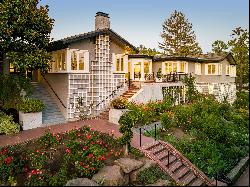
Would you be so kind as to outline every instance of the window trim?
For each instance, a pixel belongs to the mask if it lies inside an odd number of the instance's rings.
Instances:
[[[220,75],[218,74],[219,72],[218,67],[218,63],[207,63],[209,64],[205,64],[205,75],[216,75]],[[215,68],[215,73],[213,74],[212,73],[210,74],[208,71],[209,66],[213,66],[214,64]]]
[[[195,74],[198,75],[202,75],[202,64],[200,63],[195,63]]]

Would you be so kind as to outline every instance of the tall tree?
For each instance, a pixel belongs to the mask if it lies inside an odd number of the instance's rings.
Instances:
[[[236,61],[237,65],[237,72],[236,82],[237,82],[239,87],[238,87],[240,91],[242,90],[244,82],[245,83],[249,83],[249,33],[247,30],[240,27],[236,27],[232,32],[231,36],[231,40],[228,41],[228,45],[230,46],[231,50],[230,50],[232,53]]]
[[[151,49],[152,48],[146,48],[145,46],[141,45],[140,46],[136,48],[139,50],[139,54],[150,55],[148,56],[153,56],[157,54],[160,54],[160,52],[158,52],[155,48]]]
[[[50,40],[50,35],[52,28],[54,20],[48,16],[48,6],[38,6],[39,0],[4,0],[0,5],[0,51],[7,56],[10,61],[14,67],[23,72],[28,69],[40,69],[43,71],[47,71],[49,66],[48,67],[48,62],[50,58],[49,54],[46,50]]]
[[[163,38],[163,43],[159,43],[160,50],[161,49],[163,49],[166,54],[171,55],[176,55],[183,56],[201,54],[202,52],[201,48],[199,46],[197,41],[196,40],[196,36],[193,30],[192,29],[192,24],[186,19],[184,14],[175,10],[171,15],[169,19],[165,20],[162,26],[163,26],[163,31],[161,34],[162,40]]]
[[[222,54],[228,52],[228,48],[229,48],[228,44],[227,44],[223,41],[219,40],[216,40],[212,45],[212,52],[216,53],[217,54]]]

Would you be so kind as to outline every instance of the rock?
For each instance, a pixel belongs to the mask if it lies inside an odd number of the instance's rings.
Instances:
[[[148,186],[171,186],[171,182],[167,180],[159,179],[156,183],[147,185]]]
[[[104,166],[101,170],[100,168],[99,172],[92,177],[92,180],[96,182],[101,185],[108,186],[122,186],[128,184],[129,180],[129,176],[124,176],[124,175],[123,171],[122,171],[120,166],[116,165],[112,165],[114,166]]]
[[[69,180],[66,184],[65,186],[98,186],[100,185],[95,182],[87,178],[77,178],[75,179]]]
[[[125,173],[130,173],[130,172],[140,168],[142,167],[144,163],[141,161],[129,158],[121,158],[114,161],[115,164],[120,166]]]
[[[145,158],[144,157],[139,160],[142,161],[144,164],[145,162],[144,166],[130,173],[130,183],[131,181],[133,185],[134,183],[134,185],[139,183],[138,178],[139,173],[144,170],[150,167],[156,166],[158,164],[155,161],[147,158]]]

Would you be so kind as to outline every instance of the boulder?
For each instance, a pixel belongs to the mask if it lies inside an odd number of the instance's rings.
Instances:
[[[125,173],[129,173],[133,171],[142,167],[144,163],[141,161],[129,158],[121,158],[114,161],[115,164],[120,166]]]
[[[124,176],[124,175],[123,171],[122,171],[120,166],[116,165],[112,165],[114,166],[105,166],[101,169],[100,169],[98,173],[93,176],[92,179],[94,181],[101,185],[108,186],[120,186],[127,185],[129,181],[129,176]]]
[[[97,183],[87,178],[77,178],[75,179],[69,180],[66,184],[65,186],[99,186]]]
[[[171,182],[168,180],[159,179],[156,183],[147,185],[148,186],[171,186]]]
[[[139,173],[144,170],[146,169],[157,165],[157,163],[153,160],[152,160],[144,157],[139,160],[142,161],[144,164],[144,166],[136,170],[131,172],[130,175],[130,183],[131,181],[133,185],[134,183],[134,185],[139,183],[138,178]]]

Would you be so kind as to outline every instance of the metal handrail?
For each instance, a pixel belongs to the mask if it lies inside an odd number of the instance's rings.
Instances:
[[[41,74],[44,79],[48,85],[55,95],[60,102],[64,108],[67,108],[59,97],[50,84],[43,74]]]

